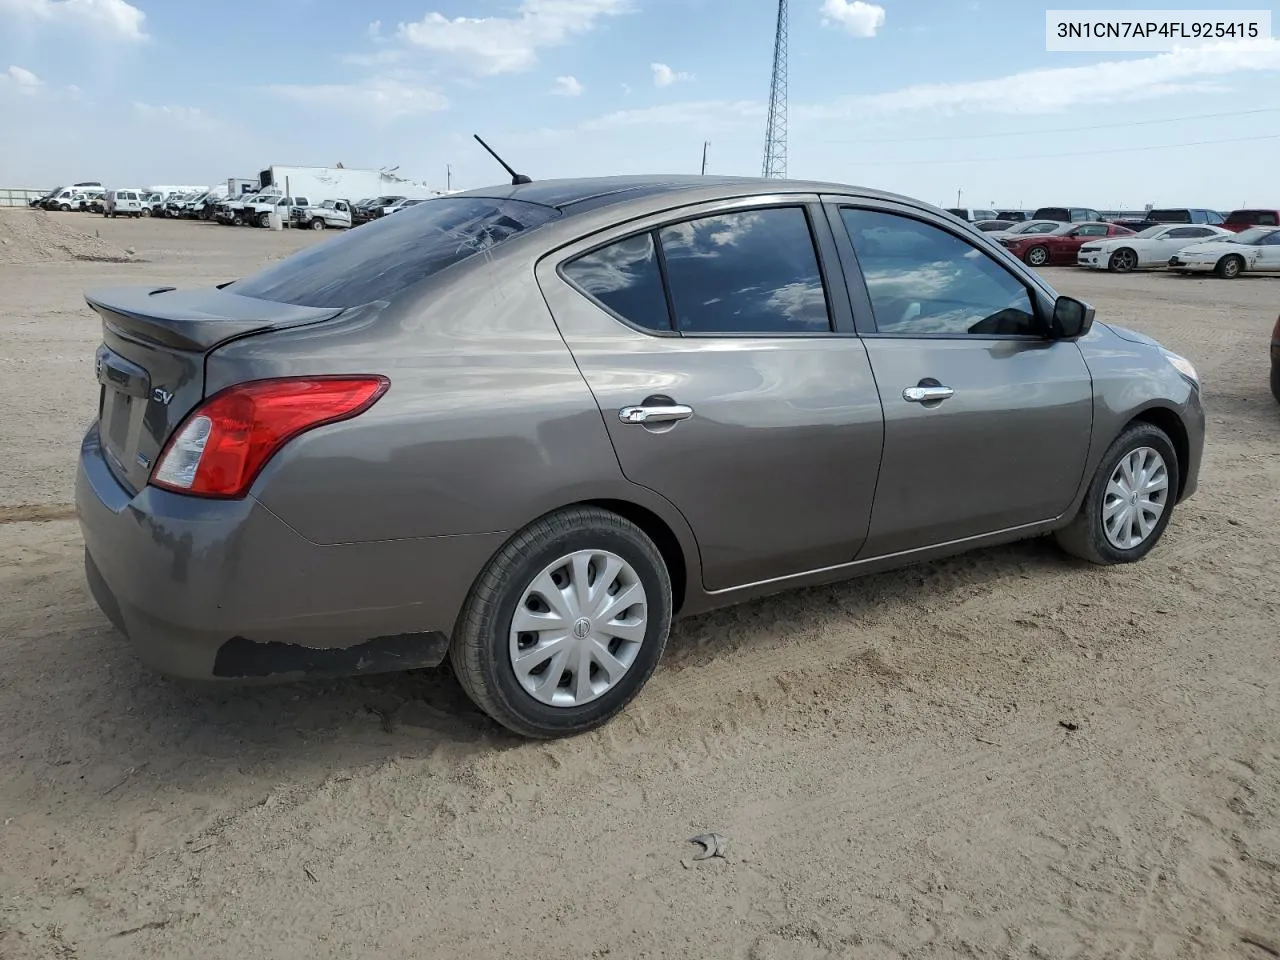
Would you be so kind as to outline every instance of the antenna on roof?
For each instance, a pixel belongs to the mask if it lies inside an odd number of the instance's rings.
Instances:
[[[532,179],[523,174],[519,174],[510,166],[477,134],[473,134],[474,139],[503,167],[512,178],[512,184],[516,185],[532,183]]]

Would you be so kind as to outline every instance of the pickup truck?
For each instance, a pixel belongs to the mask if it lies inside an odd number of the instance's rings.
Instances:
[[[293,207],[290,213],[294,226],[318,230],[329,228],[340,229],[350,228],[353,224],[352,204],[346,200],[326,200],[318,205],[298,205]]]
[[[276,211],[286,223],[290,218],[290,208],[296,206],[309,207],[309,200],[305,197],[262,196],[245,204],[241,214],[242,222],[253,226],[268,227],[270,213]]]
[[[270,194],[256,194],[234,199],[228,199],[215,206],[213,216],[216,221],[224,225],[242,225],[245,221],[247,208],[251,205],[261,202],[273,202],[279,195]]]

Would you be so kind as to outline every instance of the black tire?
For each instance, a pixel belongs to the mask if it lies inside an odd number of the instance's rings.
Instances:
[[[325,230],[326,224],[322,217],[316,217],[309,224],[310,229],[315,230]]]
[[[1049,258],[1049,249],[1041,245],[1037,245],[1028,249],[1025,255],[1025,262],[1034,267],[1039,267],[1047,265]]]
[[[141,211],[140,216],[148,218],[152,217],[152,212],[150,208],[145,208]]]
[[[576,735],[604,724],[633,699],[654,671],[666,644],[671,622],[672,594],[669,573],[655,544],[638,526],[614,513],[594,507],[574,507],[545,516],[520,531],[492,558],[476,581],[461,614],[450,648],[450,661],[464,691],[481,710],[511,731],[526,737],[547,739]],[[554,707],[537,700],[519,684],[509,657],[509,628],[517,604],[531,581],[557,558],[582,549],[607,549],[631,564],[645,590],[648,609],[648,626],[635,660],[614,686],[596,699],[576,707]]]
[[[257,221],[257,226],[264,228],[270,227],[270,213],[263,213],[258,216]]]
[[[1136,269],[1138,261],[1137,253],[1130,248],[1124,247],[1115,251],[1111,256],[1108,262],[1108,270],[1112,272],[1125,273]],[[1121,254],[1127,255],[1122,258]]]
[[[1244,261],[1240,256],[1233,254],[1222,258],[1218,263],[1215,269],[1216,275],[1223,279],[1234,279],[1240,275],[1244,269]]]
[[[1270,376],[1270,386],[1273,397],[1280,403],[1280,364],[1273,363],[1271,367]]]
[[[1069,525],[1055,532],[1055,537],[1060,547],[1069,554],[1096,564],[1105,565],[1136,562],[1147,555],[1159,541],[1172,515],[1180,481],[1180,466],[1173,444],[1163,431],[1149,423],[1137,422],[1130,425],[1111,445],[1102,459],[1091,481],[1078,513]],[[1136,547],[1121,549],[1110,543],[1105,534],[1102,515],[1107,486],[1121,459],[1141,447],[1149,447],[1157,451],[1164,460],[1168,476],[1168,487],[1163,512],[1148,536]]]
[[[70,205],[64,203],[57,208],[62,212],[70,212],[71,210]]]

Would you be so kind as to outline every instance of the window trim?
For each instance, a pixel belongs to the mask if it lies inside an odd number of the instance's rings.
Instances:
[[[1004,341],[1035,343],[1052,343],[1049,318],[1055,293],[1037,277],[1023,276],[1021,263],[1012,266],[1008,261],[1012,256],[1002,245],[993,250],[994,242],[981,233],[965,236],[944,221],[924,211],[901,205],[864,198],[831,195],[823,197],[829,226],[835,234],[837,247],[841,258],[860,336],[871,339],[923,340]],[[982,253],[1024,287],[1036,317],[1043,330],[1042,334],[983,334],[930,332],[900,333],[879,331],[869,290],[855,249],[841,215],[844,208],[894,215],[914,220],[944,232]],[[974,235],[983,242],[975,244]]]
[[[637,218],[630,224],[614,224],[564,245],[548,255],[555,257],[554,272],[558,279],[630,330],[649,336],[662,338],[763,340],[800,338],[825,339],[858,335],[847,291],[841,262],[835,240],[820,210],[821,202],[815,194],[805,192],[793,194],[772,194],[730,198],[678,207]],[[799,208],[805,217],[827,307],[828,329],[815,331],[733,332],[683,332],[676,328],[676,312],[667,270],[666,256],[658,235],[662,229],[692,221],[740,213],[748,213],[780,208]],[[660,272],[667,301],[669,330],[659,330],[638,325],[607,306],[570,279],[563,270],[569,263],[613,244],[645,234],[651,234],[658,254]],[[580,249],[575,249],[593,237],[600,239]]]

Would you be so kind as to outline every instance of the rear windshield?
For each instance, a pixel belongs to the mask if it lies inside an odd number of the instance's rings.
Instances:
[[[1066,221],[1070,220],[1070,214],[1067,208],[1046,207],[1037,209],[1033,215],[1033,219],[1046,219],[1051,220]]]
[[[1225,223],[1233,225],[1248,225],[1252,224],[1276,226],[1280,220],[1276,211],[1258,210],[1238,210],[1230,213],[1227,217]]]
[[[1146,217],[1151,221],[1162,223],[1192,223],[1191,212],[1187,209],[1153,209]]]
[[[297,305],[330,308],[345,308],[390,298],[411,285],[525,230],[533,229],[561,215],[555,208],[513,200],[468,197],[464,198],[438,198],[365,225],[329,241],[296,254],[259,273],[231,285],[228,289],[241,295]]]

